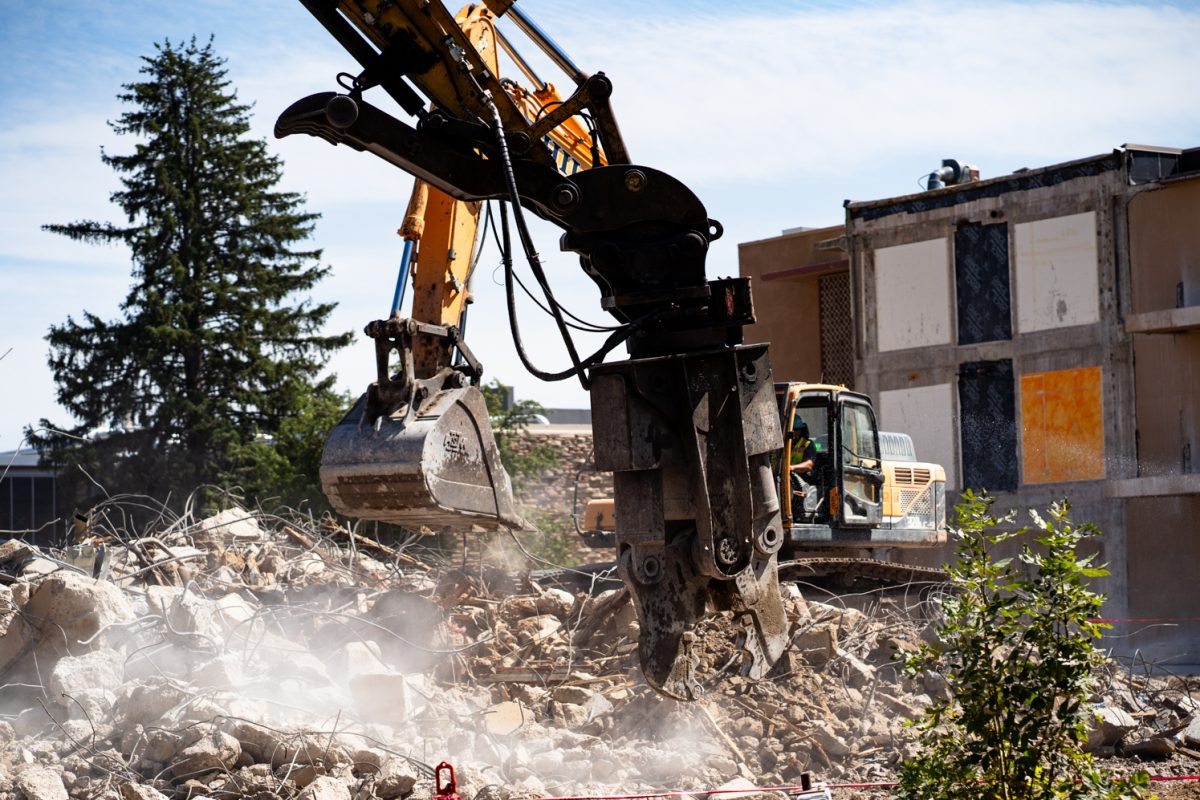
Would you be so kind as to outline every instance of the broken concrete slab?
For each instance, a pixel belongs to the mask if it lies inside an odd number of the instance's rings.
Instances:
[[[167,796],[153,787],[142,783],[127,782],[120,785],[120,792],[121,800],[168,800]]]
[[[171,764],[174,775],[178,778],[182,778],[200,775],[215,770],[230,770],[235,767],[241,754],[240,742],[232,736],[221,731],[212,731],[176,753]]]
[[[133,610],[120,589],[110,583],[95,580],[75,572],[61,571],[44,578],[33,587],[29,598],[0,641],[0,670],[10,669],[35,650],[42,659],[56,659],[66,655],[78,655],[110,645],[108,632],[114,626],[134,619]]]
[[[382,800],[393,800],[407,796],[413,789],[420,777],[409,761],[401,759],[393,759],[385,763],[376,778],[374,788],[376,795]]]
[[[114,692],[125,683],[124,666],[125,657],[119,650],[103,649],[77,656],[65,656],[56,662],[50,674],[48,688],[53,696],[69,695],[74,696],[90,690],[97,690],[103,692]]]
[[[533,713],[518,701],[506,701],[489,706],[483,713],[484,722],[486,729],[491,735],[505,737],[510,736],[522,728],[526,723],[534,718]]]
[[[13,780],[13,785],[26,800],[68,800],[68,793],[60,773],[50,768],[34,767],[25,769],[17,773]]]
[[[1169,758],[1178,748],[1172,739],[1164,737],[1149,737],[1118,745],[1118,750],[1123,756],[1148,760],[1161,760]]]
[[[1193,747],[1200,747],[1200,715],[1190,717],[1186,728],[1182,733],[1185,744]]]
[[[1139,727],[1137,721],[1127,712],[1115,706],[1101,706],[1095,710],[1094,719],[1089,727],[1086,749],[1092,753],[1103,747],[1114,747],[1127,735]]]

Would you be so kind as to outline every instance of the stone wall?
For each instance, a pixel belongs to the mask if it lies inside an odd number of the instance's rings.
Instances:
[[[536,511],[542,528],[574,532],[572,512],[577,476],[578,480],[578,513],[581,517],[588,499],[612,498],[612,473],[594,472],[593,440],[590,430],[556,431],[552,429],[532,429],[515,445],[518,452],[527,453],[534,447],[550,445],[558,455],[558,464],[536,475],[527,475],[520,477],[517,498],[523,509]]]

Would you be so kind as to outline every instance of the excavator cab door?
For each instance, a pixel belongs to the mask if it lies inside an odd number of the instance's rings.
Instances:
[[[834,495],[830,513],[843,524],[853,526],[878,526],[883,520],[882,490],[884,479],[879,443],[878,428],[873,410],[869,402],[853,396],[841,395],[836,404],[836,435],[837,491]]]
[[[784,384],[789,390],[781,395],[782,403],[781,413],[785,442],[781,457],[780,480],[780,493],[786,518],[797,522],[820,523],[828,521],[830,515],[829,490],[837,485],[838,476],[834,456],[831,452],[834,407],[833,398],[828,390],[804,389],[802,384]],[[799,490],[790,473],[790,465],[801,458],[796,430],[802,421],[807,425],[814,448],[814,469],[805,481],[806,486]]]

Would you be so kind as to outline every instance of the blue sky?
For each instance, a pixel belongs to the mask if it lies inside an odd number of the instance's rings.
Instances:
[[[634,160],[670,172],[691,186],[727,231],[709,254],[709,277],[737,274],[737,243],[772,236],[789,227],[838,224],[844,199],[875,199],[916,191],[918,179],[950,156],[978,165],[985,177],[1099,153],[1126,142],[1175,146],[1200,145],[1200,109],[1187,87],[1200,69],[1200,10],[1196,6],[1077,2],[754,3],[598,2],[577,6],[543,0],[518,1],[588,71],[604,70],[615,81],[614,105]],[[55,402],[43,338],[48,327],[85,309],[112,318],[129,285],[129,258],[120,248],[83,245],[39,231],[43,223],[119,219],[106,197],[118,184],[99,160],[100,147],[126,153],[133,144],[112,135],[105,123],[122,113],[116,95],[158,41],[212,36],[242,101],[254,104],[254,134],[267,139],[276,114],[300,96],[334,88],[333,76],[353,63],[296,0],[196,0],[187,4],[137,0],[0,2],[6,23],[0,31],[0,356],[0,451],[17,447],[23,426],[43,416],[64,424],[71,422]],[[395,235],[411,185],[408,177],[377,159],[304,136],[269,144],[284,159],[285,187],[306,194],[309,209],[323,214],[314,235],[334,273],[317,290],[318,299],[340,302],[330,328],[355,331],[387,311],[401,243]],[[523,373],[507,336],[501,288],[490,279],[498,255],[484,251],[468,339],[490,375],[515,384],[519,395],[552,406],[587,406],[577,383],[543,384]],[[534,231],[560,297],[579,315],[601,321],[597,293],[570,255],[557,253],[557,231],[544,226]],[[521,312],[534,359],[545,369],[559,369],[567,362],[552,324],[531,307]],[[372,348],[361,338],[330,364],[345,389],[360,391],[371,378]],[[541,73],[563,87],[549,66]]]

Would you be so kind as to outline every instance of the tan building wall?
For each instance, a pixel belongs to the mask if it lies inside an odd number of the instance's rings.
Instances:
[[[825,377],[822,362],[821,278],[847,272],[848,263],[840,250],[818,249],[818,244],[836,239],[844,233],[842,225],[788,232],[776,237],[739,244],[739,269],[741,276],[751,278],[757,323],[745,328],[746,342],[768,342],[774,375],[777,381],[800,381],[819,382]]]

